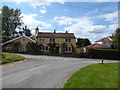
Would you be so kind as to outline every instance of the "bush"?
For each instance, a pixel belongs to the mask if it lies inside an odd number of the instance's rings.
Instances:
[[[120,55],[120,51],[118,51],[114,49],[101,49],[89,48],[88,51],[88,56],[92,58],[105,59],[109,59],[120,60],[120,56],[118,55]]]
[[[7,63],[18,61],[26,59],[24,57],[19,55],[8,53],[2,53],[2,60],[1,58],[0,63],[4,64]]]

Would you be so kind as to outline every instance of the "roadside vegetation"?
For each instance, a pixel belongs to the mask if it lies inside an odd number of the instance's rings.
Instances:
[[[71,76],[67,81],[64,86],[64,88],[118,88],[118,63],[106,63],[104,64],[96,64],[87,66],[83,68],[82,68]],[[120,66],[120,63],[119,64]]]
[[[25,59],[25,57],[18,55],[10,53],[2,52],[1,55],[2,55],[2,59],[0,59],[0,64],[4,64],[13,62],[23,60]]]

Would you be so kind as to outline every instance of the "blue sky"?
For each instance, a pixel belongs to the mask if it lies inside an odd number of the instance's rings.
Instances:
[[[2,6],[6,5],[12,8],[16,9],[16,8],[20,9],[22,13],[21,16],[23,16],[22,20],[24,23],[24,25],[22,27],[25,25],[27,25],[31,30],[34,35],[34,29],[38,26],[41,32],[53,32],[54,30],[54,29],[58,32],[64,32],[66,31],[74,33],[77,38],[79,37],[82,38],[89,38],[93,44],[95,40],[111,35],[115,32],[115,30],[118,26],[117,27],[118,13],[118,2],[108,2],[110,1],[106,2],[66,2],[63,0],[62,1],[62,2],[22,2],[2,2]]]

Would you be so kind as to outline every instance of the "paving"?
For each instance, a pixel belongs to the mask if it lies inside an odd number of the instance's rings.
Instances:
[[[14,63],[1,66],[0,65],[0,69],[2,66],[2,79],[1,77],[0,81],[2,81],[2,88],[62,88],[66,80],[71,74],[75,72],[81,68],[86,66],[89,65],[97,63],[101,63],[102,60],[98,59],[94,59],[78,58],[64,57],[52,56],[40,55],[36,55],[18,54],[26,57],[26,60],[22,62]],[[112,60],[104,60],[104,63],[118,63],[118,61]]]

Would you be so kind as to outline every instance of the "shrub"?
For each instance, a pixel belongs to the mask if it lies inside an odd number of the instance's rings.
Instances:
[[[101,49],[89,48],[88,51],[88,56],[92,58],[106,59],[111,59],[120,60],[119,54],[120,56],[120,51],[118,51],[114,49]]]

